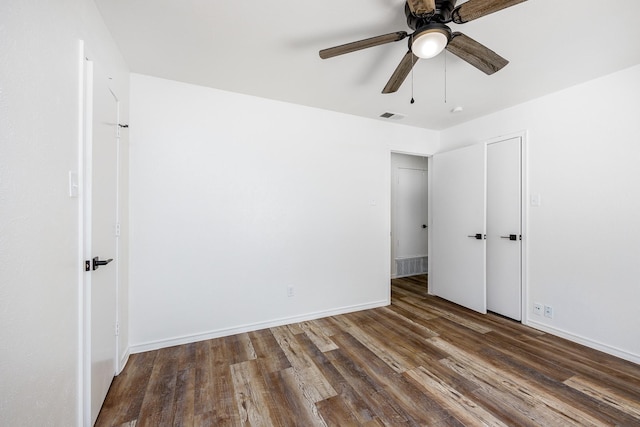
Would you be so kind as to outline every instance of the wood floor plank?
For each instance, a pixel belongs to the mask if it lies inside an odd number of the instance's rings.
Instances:
[[[400,426],[411,425],[404,412],[376,382],[371,378],[348,356],[343,353],[341,347],[339,349],[326,353],[327,357],[340,373],[357,393],[359,397],[373,411],[374,415],[389,424],[387,425]]]
[[[375,334],[371,335],[366,329],[371,329],[371,326],[367,326],[358,322],[358,321],[347,316],[342,316],[339,321],[345,332],[349,333],[355,337],[364,345],[372,351],[396,372],[403,372],[416,366],[412,358],[408,358],[395,351],[395,347],[390,347],[387,341],[379,339]],[[337,321],[337,319],[331,319]]]
[[[196,377],[196,400],[195,404],[196,412],[196,424],[207,425],[224,425],[237,426],[241,425],[235,397],[229,361],[236,359],[228,353],[224,337],[203,342],[202,345],[196,347],[197,366]]]
[[[269,372],[273,372],[291,367],[291,365],[284,352],[269,329],[264,329],[266,330],[255,331],[248,334],[255,352],[256,356],[262,363],[264,368]]]
[[[226,352],[229,358],[229,364],[233,365],[258,358],[256,354],[251,341],[247,333],[242,333],[240,334],[234,335],[227,337],[221,338],[226,349]]]
[[[145,427],[149,426],[168,425],[172,423],[173,419],[173,412],[174,396],[176,387],[178,360],[182,349],[179,347],[171,347],[159,350],[145,395],[138,419],[137,425]]]
[[[171,418],[174,426],[191,426],[194,424],[195,410],[195,386],[196,364],[196,347],[194,343],[181,346],[177,358],[177,369],[174,398],[173,411]]]
[[[336,344],[327,336],[322,328],[318,326],[316,326],[316,322],[311,321],[309,322],[305,322],[299,323],[300,329],[302,329],[304,332],[314,343],[322,352],[330,351],[337,348]]]
[[[431,372],[423,367],[419,367],[404,374],[412,379],[423,388],[425,393],[429,395],[465,425],[471,425],[478,423],[482,425],[500,427],[509,427],[505,423],[501,421],[470,398],[449,385]]]
[[[255,360],[248,360],[231,366],[231,373],[240,420],[243,426],[269,426],[271,418],[269,411],[268,396],[268,390],[265,382],[260,373],[259,363]]]
[[[345,334],[335,336],[334,339],[344,351],[348,352],[349,357],[359,365],[364,373],[379,385],[379,390],[383,390],[394,401],[401,412],[411,424],[420,425],[427,424],[434,424],[450,417],[448,413],[435,401],[423,393],[403,376],[392,369],[367,348],[350,335]]]
[[[589,348],[563,338],[547,334],[543,334],[536,338],[538,342],[545,342],[566,353],[579,355],[587,360],[597,367],[606,367],[611,375],[620,376],[624,376],[625,380],[631,381],[635,381],[638,386],[637,388],[640,389],[640,374],[638,371],[638,365],[632,362],[618,358],[613,358],[609,355],[596,349]]]
[[[196,350],[196,369],[194,407],[194,412],[197,420],[201,414],[209,413],[213,411],[214,402],[211,384],[214,377],[212,357],[210,350],[210,341],[195,342]]]
[[[496,336],[491,332],[484,335],[486,345],[488,346],[480,352],[488,357],[497,357],[498,353],[503,354],[508,354],[511,359],[520,363],[529,370],[537,375],[543,375],[552,378],[557,381],[561,382],[573,376],[574,372],[564,367],[554,363],[550,359],[548,355],[537,354],[530,349],[528,343],[524,343],[520,340],[502,336]]]
[[[378,341],[387,345],[387,351],[393,351],[404,359],[410,361],[405,370],[413,368],[422,364],[429,364],[447,356],[447,355],[431,344],[427,339],[439,335],[435,331],[408,321],[401,321],[392,318],[389,310],[382,309],[373,313],[369,312],[365,313],[358,313],[361,320],[362,328],[367,330],[371,337],[381,336],[385,338]],[[419,352],[414,351],[417,348],[421,348]]]
[[[271,329],[274,336],[286,355],[292,366],[292,372],[297,379],[305,394],[312,401],[317,402],[336,395],[337,393],[321,374],[318,369],[308,355],[302,351],[295,337],[287,327],[279,327]]]
[[[569,386],[608,405],[612,406],[636,418],[640,425],[640,401],[633,397],[621,394],[607,387],[585,378],[579,376],[575,376],[563,382]]]
[[[349,382],[345,379],[322,351],[305,335],[300,335],[296,337],[304,351],[308,353],[321,373],[336,391],[337,395],[316,403],[320,413],[326,421],[330,424],[329,419],[335,419],[336,415],[332,411],[339,411],[349,420],[354,419],[360,424],[366,424],[374,420],[374,415],[370,409],[355,391]]]
[[[114,379],[96,426],[367,426],[573,426],[640,426],[640,366],[528,327],[495,314],[482,315],[428,294],[428,279],[424,275],[392,280],[392,306],[334,316],[133,355],[122,373]]]
[[[303,389],[308,389],[301,381],[301,377],[297,375],[293,367],[272,374],[278,376],[278,382],[281,386],[280,395],[284,397],[285,406],[291,414],[294,414],[295,420],[295,424],[288,425],[299,425],[313,427],[317,426],[324,427],[328,426],[318,412],[314,399],[306,393]]]
[[[567,402],[572,406],[587,414],[601,425],[615,425],[622,423],[621,425],[633,425],[638,421],[627,413],[619,410],[613,405],[609,405],[575,389],[564,383],[566,379],[558,380],[547,375],[548,370],[544,369],[532,368],[529,362],[494,349],[486,349],[481,352],[481,356],[489,360],[492,365],[508,371],[527,382],[534,381],[536,388],[536,394],[553,396],[560,401]]]
[[[98,427],[124,424],[130,422],[135,422],[138,418],[158,352],[157,350],[138,354],[131,355],[126,369],[118,376],[114,380],[108,393],[95,425]],[[130,395],[130,398],[122,399],[126,395]]]
[[[481,334],[483,334],[491,331],[491,329],[483,324],[484,323],[480,317],[481,315],[463,307],[458,306],[450,307],[449,303],[439,298],[429,298],[429,311],[441,318],[447,319],[457,324],[464,326]],[[426,299],[418,299],[414,297],[404,299],[406,301],[411,302],[415,305],[424,304]]]
[[[410,320],[421,325],[426,326],[424,321],[431,320],[438,317],[438,315],[433,313],[428,312],[424,310],[415,309],[415,305],[409,304],[401,300],[395,300],[393,304],[388,308],[394,312],[398,315]]]
[[[339,395],[315,403],[319,413],[328,426],[358,426],[363,424],[356,418],[356,416],[341,395]]]
[[[550,394],[542,393],[535,383],[524,378],[514,375],[509,371],[498,369],[491,363],[486,363],[475,354],[456,348],[440,338],[433,338],[434,343],[450,354],[452,358],[443,360],[445,364],[468,378],[477,379],[483,388],[494,390],[513,398],[511,402],[519,402],[513,407],[522,408],[528,408],[522,412],[528,414],[531,408],[536,408],[537,417],[551,425],[557,425],[594,426],[600,424],[598,420]]]

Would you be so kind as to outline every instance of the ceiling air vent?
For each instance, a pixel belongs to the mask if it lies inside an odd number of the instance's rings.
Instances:
[[[392,120],[400,120],[404,118],[406,116],[397,113],[387,112],[384,113],[379,116],[379,117]]]

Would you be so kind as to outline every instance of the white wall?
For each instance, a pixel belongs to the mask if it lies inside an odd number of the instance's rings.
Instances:
[[[637,312],[640,295],[640,173],[640,66],[631,68],[444,131],[441,142],[443,150],[475,143],[501,135],[523,130],[528,130],[529,194],[541,194],[541,207],[528,207],[529,222],[527,235],[529,306],[527,310],[530,324],[640,363],[640,317]],[[554,309],[554,319],[532,315],[533,302],[549,305]]]
[[[432,153],[437,147],[437,133],[408,127],[134,74],[131,81],[131,222],[132,226],[131,315],[131,343],[133,352],[334,313],[389,304],[389,244],[390,150]],[[295,296],[287,297],[287,286],[294,286]]]
[[[0,325],[0,425],[42,425],[71,426],[79,421],[80,388],[79,367],[79,298],[81,261],[79,251],[79,199],[68,196],[68,171],[78,170],[79,154],[78,122],[79,39],[84,39],[94,54],[94,59],[109,65],[126,106],[128,88],[127,71],[92,1],[86,0],[47,2],[4,0],[0,3]]]

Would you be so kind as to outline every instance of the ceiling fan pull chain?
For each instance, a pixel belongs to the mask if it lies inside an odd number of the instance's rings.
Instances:
[[[444,56],[444,102],[446,105],[447,101],[447,53],[445,49]]]
[[[411,98],[410,103],[413,104],[415,103],[414,96],[414,60],[415,60],[412,54],[411,58],[412,62],[411,73]]]

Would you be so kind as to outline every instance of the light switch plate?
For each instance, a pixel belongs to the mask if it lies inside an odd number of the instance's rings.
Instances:
[[[73,171],[69,171],[69,197],[73,198],[77,198],[79,190],[78,173]]]

